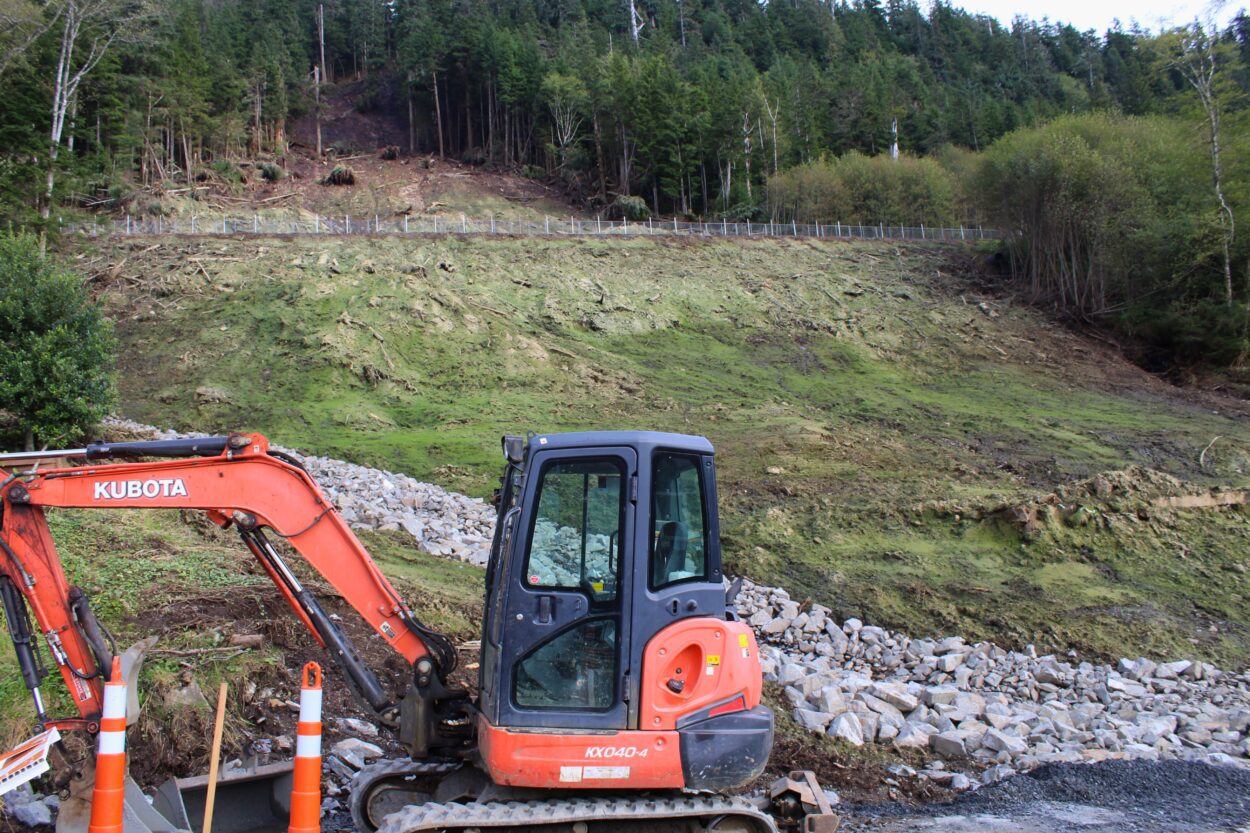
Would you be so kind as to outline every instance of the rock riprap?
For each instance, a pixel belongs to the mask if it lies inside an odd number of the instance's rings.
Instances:
[[[839,623],[827,608],[817,604],[799,605],[786,591],[745,581],[737,600],[738,612],[754,626],[762,639],[761,653],[766,679],[782,684],[797,723],[811,731],[831,735],[857,746],[872,742],[928,751],[948,764],[940,769],[923,771],[933,780],[958,785],[952,768],[981,771],[984,784],[1045,763],[1132,759],[1181,759],[1250,767],[1250,673],[1233,673],[1193,660],[1159,663],[1146,659],[1122,659],[1115,667],[1037,654],[1031,646],[1021,653],[986,642],[968,643],[960,637],[921,640],[851,619]]]

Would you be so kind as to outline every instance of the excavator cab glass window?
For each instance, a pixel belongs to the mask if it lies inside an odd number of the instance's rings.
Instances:
[[[581,590],[595,603],[610,603],[616,600],[620,569],[620,532],[624,518],[623,463],[615,459],[580,459],[553,463],[543,471],[524,580],[530,588]]]
[[[705,580],[707,575],[707,524],[703,482],[698,457],[660,452],[655,456],[652,480],[652,535],[650,565],[651,588],[657,589],[679,582]]]
[[[584,620],[538,647],[518,663],[514,698],[518,706],[529,708],[553,708],[595,711],[610,709],[616,701],[617,659],[617,623],[615,618],[604,617]]]

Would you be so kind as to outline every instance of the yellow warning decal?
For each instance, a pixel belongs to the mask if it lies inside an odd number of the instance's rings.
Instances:
[[[713,666],[721,664],[721,659],[720,655],[707,655],[707,664]]]
[[[740,648],[749,648],[749,636],[744,633],[739,635],[738,640]]]
[[[595,592],[602,592],[604,588],[604,583],[600,581],[601,582],[593,582],[592,587]]]

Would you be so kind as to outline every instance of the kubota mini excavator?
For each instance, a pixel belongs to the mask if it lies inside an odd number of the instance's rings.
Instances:
[[[760,704],[762,677],[754,633],[734,613],[723,583],[712,445],[704,438],[648,432],[592,432],[502,438],[505,466],[498,497],[497,523],[486,575],[478,694],[473,698],[448,682],[458,658],[452,641],[422,624],[396,592],[327,497],[296,459],[273,449],[260,434],[88,445],[85,449],[1,455],[0,512],[0,591],[22,674],[44,728],[98,730],[102,691],[114,651],[84,592],[66,579],[45,518],[46,507],[199,509],[223,528],[233,527],[312,635],[329,653],[379,722],[393,726],[411,757],[367,766],[352,783],[352,816],[362,833],[417,833],[428,830],[656,830],[767,833],[773,821],[749,804],[717,794],[745,784],[762,773],[773,741],[772,713]],[[413,669],[406,691],[389,693],[273,545],[270,535],[285,539]],[[29,616],[31,612],[79,714],[62,719],[48,715],[39,690],[44,673]],[[83,464],[40,470],[29,465],[56,458]]]

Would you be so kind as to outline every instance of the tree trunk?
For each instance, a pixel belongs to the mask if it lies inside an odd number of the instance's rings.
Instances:
[[[432,70],[432,84],[434,96],[436,113],[436,127],[438,135],[438,141],[439,155],[440,159],[445,158],[442,117],[438,85],[438,78],[436,70]]]
[[[471,149],[473,146],[473,131],[472,108],[470,92],[471,88],[468,77],[467,68],[463,72],[464,87],[464,115],[465,123],[466,149]]]
[[[35,451],[35,442],[33,430],[31,427],[27,426],[24,431],[24,451],[31,452]]]
[[[412,90],[412,77],[410,72],[408,77],[407,94],[409,154],[415,154],[415,129],[414,110]]]
[[[324,4],[318,4],[318,31],[320,55],[320,65],[325,76],[326,82],[330,84],[331,80],[329,69],[325,59],[325,41],[324,18]]]
[[[593,116],[593,126],[594,140],[599,177],[599,195],[600,199],[606,201],[606,173],[600,122],[599,113],[596,111]]]
[[[323,153],[322,129],[321,96],[320,94],[322,70],[324,63],[314,68],[315,96],[316,148],[317,157],[320,159]],[[324,53],[324,44],[322,44],[322,50]]]

